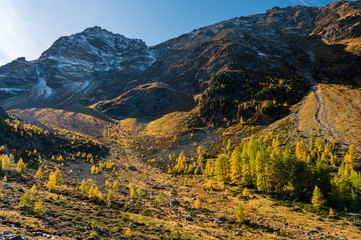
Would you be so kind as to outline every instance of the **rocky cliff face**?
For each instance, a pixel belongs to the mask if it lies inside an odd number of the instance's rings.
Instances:
[[[353,2],[342,1],[338,1],[332,3],[326,7],[322,9],[322,10],[315,19],[315,27],[312,33],[321,36],[323,41],[327,43],[337,43],[343,40],[348,39],[356,38],[360,37],[361,31],[361,24],[360,20],[361,12],[361,2],[357,1]]]
[[[360,2],[337,1],[323,8],[297,6],[285,8],[274,8],[263,14],[236,18],[199,29],[149,48],[142,40],[130,39],[118,34],[114,34],[98,27],[90,28],[80,33],[58,39],[38,60],[30,61],[20,58],[0,68],[0,103],[7,108],[46,107],[65,108],[71,106],[88,106],[93,105],[99,110],[115,118],[123,118],[131,115],[146,118],[154,118],[180,105],[184,96],[189,96],[202,93],[212,85],[211,76],[220,72],[254,72],[296,79],[303,78],[311,83],[320,82],[331,82],[356,83],[361,76],[361,63],[360,58],[345,48],[350,46],[348,40],[355,44],[352,49],[358,49],[360,45],[351,40],[360,38]]]
[[[84,97],[83,101],[89,99],[100,100],[115,97],[122,92],[125,84],[137,77],[147,68],[151,65],[154,60],[153,52],[147,47],[143,41],[135,39],[128,39],[121,35],[112,33],[98,27],[92,27],[80,33],[58,39],[48,50],[44,52],[38,60],[28,62],[23,58],[18,59],[0,68],[1,99],[4,106],[8,108],[37,106],[42,107],[64,107],[78,102]]]

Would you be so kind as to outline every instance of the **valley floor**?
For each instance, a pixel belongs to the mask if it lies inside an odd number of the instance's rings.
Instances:
[[[278,200],[251,190],[248,198],[240,197],[238,188],[230,186],[226,187],[220,182],[214,181],[214,190],[210,192],[206,190],[205,185],[209,180],[202,175],[172,175],[157,167],[168,161],[167,156],[174,153],[178,156],[182,149],[188,157],[196,159],[198,145],[203,145],[209,150],[214,142],[221,145],[227,135],[211,129],[205,129],[174,138],[174,136],[166,136],[158,137],[144,134],[144,123],[134,123],[130,129],[129,123],[116,122],[112,123],[90,117],[88,115],[71,113],[62,110],[29,109],[10,111],[16,117],[41,126],[52,131],[60,132],[65,129],[94,140],[98,143],[109,148],[109,154],[94,163],[78,158],[61,162],[49,158],[44,161],[44,171],[60,168],[65,183],[59,186],[57,190],[49,191],[46,186],[47,177],[41,181],[33,178],[35,171],[29,169],[20,177],[9,177],[8,182],[1,182],[1,189],[4,199],[0,205],[0,216],[1,238],[6,235],[20,235],[32,239],[45,239],[53,237],[60,239],[85,239],[92,235],[96,238],[105,239],[285,239],[361,239],[361,214],[336,212],[337,218],[329,218],[326,213],[317,213],[307,210],[304,204]],[[310,126],[318,127],[325,137],[333,137],[348,144],[353,142],[359,148],[361,143],[358,135],[361,131],[360,114],[360,91],[340,86],[319,85],[290,116],[275,123],[272,127],[287,130],[296,128],[307,136]],[[20,197],[35,184],[38,188],[32,194],[35,199],[43,199],[46,211],[42,217],[35,217],[29,209],[23,209],[18,207]],[[84,180],[93,185],[99,187],[103,200],[92,200],[78,188]],[[250,220],[242,224],[237,223],[235,215],[237,204],[240,200],[244,201]],[[113,190],[114,199],[108,207],[105,199],[109,190]],[[100,168],[99,173],[91,174],[92,165]],[[112,162],[112,168],[102,168],[100,163],[106,164]],[[284,126],[284,122],[292,122],[296,127]],[[195,207],[195,202],[198,198],[201,202],[201,207]],[[119,181],[118,189],[113,188],[115,181]],[[351,107],[343,111],[343,104],[347,104]],[[131,196],[131,188],[134,188],[136,196]],[[126,124],[128,128],[122,128],[122,124]],[[188,182],[184,184],[186,177]]]

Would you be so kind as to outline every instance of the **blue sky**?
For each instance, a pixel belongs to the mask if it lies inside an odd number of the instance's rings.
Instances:
[[[0,0],[0,64],[6,63],[18,57],[24,56],[29,60],[36,59],[59,37],[83,31],[85,28],[97,25],[110,31],[132,38],[139,38],[143,40],[149,45],[155,45],[161,42],[188,32],[194,29],[239,16],[246,16],[251,14],[262,13],[275,6],[284,7],[298,5],[323,6],[331,2],[326,0],[206,0],[30,0]]]

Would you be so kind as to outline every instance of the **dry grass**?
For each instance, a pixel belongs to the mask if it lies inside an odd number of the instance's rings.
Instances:
[[[104,129],[108,122],[98,118],[82,113],[63,110],[59,109],[39,108],[23,109],[17,109],[8,111],[9,113],[17,118],[29,123],[40,126],[46,129],[61,128],[66,129],[70,131],[79,132],[83,134],[97,137],[102,136]]]
[[[332,85],[320,84],[319,88],[321,93],[324,97],[326,102],[326,112],[328,119],[329,123],[332,125],[340,139],[339,140],[348,144],[353,144],[361,151],[361,89],[353,89],[349,87],[340,85]]]
[[[327,139],[333,137],[346,147],[352,143],[361,152],[361,93],[360,89],[341,85],[325,84],[319,84],[317,90],[313,91],[300,103],[293,106],[293,112],[288,116],[268,126],[264,132],[273,131],[280,134],[292,142],[301,136],[307,138],[318,134],[317,128],[322,136]],[[316,99],[316,92],[318,96]]]
[[[171,136],[178,135],[187,130],[186,125],[189,121],[192,116],[192,112],[172,112],[160,118],[149,123],[145,130],[145,134],[147,135],[154,136]]]
[[[131,231],[140,239],[170,238],[180,232],[182,239],[301,239],[316,238],[322,236],[327,239],[345,238],[358,240],[361,233],[352,219],[352,215],[342,216],[336,220],[312,213],[291,205],[286,207],[279,204],[274,200],[252,192],[250,199],[244,199],[246,208],[249,212],[251,224],[241,225],[235,223],[234,211],[240,198],[233,187],[227,187],[229,191],[225,194],[224,185],[215,181],[215,189],[211,194],[203,188],[208,179],[201,175],[187,176],[190,182],[188,187],[183,186],[184,176],[172,176],[144,162],[135,147],[144,136],[155,138],[178,135],[186,131],[186,125],[194,112],[174,112],[148,123],[133,118],[117,121],[113,124],[82,114],[56,110],[31,109],[23,111],[18,110],[11,112],[29,120],[34,119],[45,125],[49,122],[66,129],[83,132],[98,132],[99,140],[110,148],[110,155],[100,161],[104,163],[109,160],[114,162],[116,169],[114,173],[105,172],[95,175],[90,175],[91,164],[84,162],[70,162],[61,167],[68,186],[61,191],[69,193],[64,201],[46,202],[46,207],[56,211],[59,216],[47,218],[57,222],[54,226],[85,237],[88,233],[85,227],[89,221],[96,221],[99,227],[105,227],[111,230],[120,222],[124,230],[133,221],[137,227]],[[310,127],[318,127],[317,116],[331,127],[337,136],[341,136],[350,143],[358,143],[361,130],[360,116],[361,96],[360,90],[342,86],[322,84],[318,90],[324,100],[324,104],[319,104],[314,92],[309,94],[300,104],[293,106],[292,114],[269,127],[264,131],[275,130],[296,138],[300,130],[303,135],[308,136],[315,133]],[[115,197],[119,203],[127,205],[129,209],[121,208],[108,209],[95,203],[88,201],[86,196],[82,196],[70,182],[74,178],[79,185],[82,179],[92,178],[100,188],[104,196],[107,189],[104,185],[105,181],[114,182],[117,178],[123,187],[129,185],[148,193],[141,200],[141,206],[134,203],[127,194],[115,193]],[[170,153],[184,151],[188,157],[187,148],[197,151],[192,142],[203,145],[207,134],[200,137],[196,131],[192,140],[189,135],[179,136],[174,149],[160,149],[166,157]],[[242,137],[261,129],[252,129],[248,124],[228,129],[230,135],[236,132]],[[114,126],[120,129],[117,140],[113,141],[104,137],[103,132],[105,128]],[[154,200],[161,192],[164,196],[165,202],[159,206],[154,206]],[[175,211],[169,205],[170,198],[178,200],[182,205]],[[42,222],[26,213],[22,222],[32,222]],[[202,209],[194,209],[194,198],[202,199]],[[193,221],[186,221],[184,216],[193,211],[197,215]],[[130,220],[123,222],[119,219],[124,212],[128,212]],[[40,194],[44,199],[49,192],[42,187]],[[156,162],[163,164],[168,160],[156,158]],[[147,210],[149,214],[142,212],[133,212],[134,209]],[[12,193],[16,202],[21,193]],[[288,234],[276,235],[280,228]],[[74,221],[75,216],[81,216],[83,221]],[[137,171],[130,171],[128,166],[135,166]],[[12,183],[15,189],[22,185],[18,183]],[[305,234],[311,231],[318,231],[309,236]],[[103,207],[103,215],[96,214]],[[16,209],[12,215],[20,215]],[[74,169],[73,173],[67,174],[70,169]],[[222,216],[226,221],[218,221]],[[240,231],[243,236],[235,236]],[[321,114],[316,115],[317,108]],[[155,198],[150,199],[150,193]],[[347,110],[343,108],[347,103]],[[322,134],[328,134],[325,130]],[[160,186],[164,189],[155,188]],[[177,195],[173,194],[176,189]],[[215,160],[211,159],[213,165]]]
[[[352,53],[356,55],[361,56],[361,38],[354,38],[352,39],[348,39],[340,41],[339,43],[342,44],[346,45],[346,51]]]
[[[311,126],[316,127],[317,123],[315,118],[315,114],[317,105],[314,92],[312,92],[306,97],[305,102],[298,115],[299,117],[299,124],[298,128],[303,132],[307,133],[307,135],[311,135]]]

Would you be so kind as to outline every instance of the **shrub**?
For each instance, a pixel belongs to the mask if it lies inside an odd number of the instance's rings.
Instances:
[[[32,200],[32,198],[30,192],[31,191],[26,191],[22,197],[20,199],[19,207],[22,208],[30,208]]]
[[[37,200],[35,203],[35,205],[33,209],[33,212],[36,214],[34,215],[40,217],[44,214],[45,210],[44,207],[43,202],[42,200]]]

